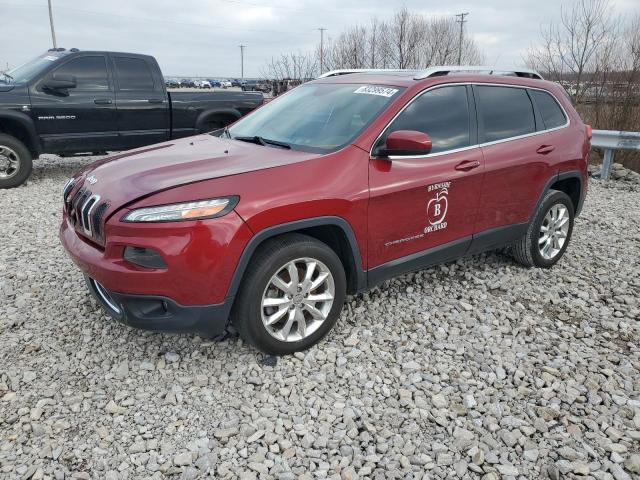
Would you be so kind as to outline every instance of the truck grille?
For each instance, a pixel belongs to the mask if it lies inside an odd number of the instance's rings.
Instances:
[[[108,207],[106,202],[100,203],[100,196],[95,194],[83,187],[78,190],[75,194],[71,195],[70,189],[64,192],[65,208],[67,214],[71,222],[75,227],[79,231],[88,237],[98,240],[102,239],[102,235],[103,227],[102,223],[104,214]]]

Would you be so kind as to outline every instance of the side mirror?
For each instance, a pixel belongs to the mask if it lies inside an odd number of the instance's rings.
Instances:
[[[77,81],[75,75],[54,74],[51,78],[45,81],[43,87],[50,90],[65,90],[71,88],[75,88],[77,85]]]
[[[426,155],[432,150],[432,141],[428,134],[422,132],[410,130],[399,130],[390,133],[386,140],[386,147],[377,150],[376,155],[386,157],[398,155],[399,156]]]

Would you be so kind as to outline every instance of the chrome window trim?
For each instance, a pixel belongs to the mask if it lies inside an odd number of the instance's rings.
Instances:
[[[422,90],[404,105],[385,126],[376,138],[371,147],[369,153],[370,159],[384,159],[393,160],[430,158],[463,151],[497,144],[530,137],[566,128],[571,124],[570,118],[562,104],[553,93],[543,88],[509,84],[476,82],[455,82],[435,85]],[[518,88],[528,90],[539,90],[549,94],[560,107],[566,119],[566,123],[560,126],[513,137],[477,144],[450,150],[422,155],[393,155],[385,157],[378,157],[373,155],[373,149],[385,132],[396,119],[400,115],[415,101],[424,94],[434,89],[453,86],[494,86],[512,88]],[[533,101],[531,100],[533,109]]]

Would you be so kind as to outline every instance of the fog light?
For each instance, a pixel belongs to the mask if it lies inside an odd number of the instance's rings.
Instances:
[[[124,259],[129,262],[146,268],[161,269],[166,269],[167,266],[160,253],[152,249],[141,247],[126,246],[124,252]]]

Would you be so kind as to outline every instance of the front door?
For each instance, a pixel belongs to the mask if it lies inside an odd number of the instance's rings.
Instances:
[[[89,152],[107,151],[118,146],[118,136],[115,112],[115,104],[113,84],[109,78],[105,56],[98,54],[75,56],[51,71],[30,89],[33,115],[37,130],[42,138],[44,151],[56,153]],[[75,88],[70,88],[65,91],[47,89],[43,85],[55,75],[71,75],[75,77],[77,84]]]
[[[432,138],[433,147],[429,155],[386,159],[374,159],[370,161],[369,247],[369,272],[371,284],[396,274],[463,255],[471,242],[481,188],[484,165],[481,149],[477,146],[477,131],[475,119],[475,108],[470,96],[471,88],[464,85],[434,87],[414,98],[392,122],[374,147],[374,156],[377,148],[384,147],[386,136],[395,130],[414,130],[426,133]]]

